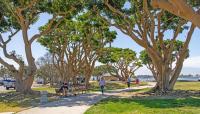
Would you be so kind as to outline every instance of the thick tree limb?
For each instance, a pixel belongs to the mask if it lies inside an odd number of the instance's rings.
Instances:
[[[16,71],[16,70],[14,66],[9,64],[6,62],[0,57],[0,63],[6,67],[10,70],[12,71]]]
[[[54,23],[56,19],[57,15],[53,15],[53,17],[50,21],[46,29],[40,33],[39,34],[35,34],[29,41],[31,43],[37,39],[38,38],[42,36],[43,35],[47,34],[59,26],[59,25],[62,21],[63,19],[62,18],[60,19],[59,20],[56,24],[56,25],[53,26]],[[52,29],[52,27],[53,27],[53,28]]]
[[[127,25],[123,25],[126,26],[126,28],[122,27],[126,30],[121,29],[123,28],[118,26],[121,26],[116,24],[115,23],[115,27],[116,27],[122,31],[123,33],[128,34],[129,34],[129,37],[130,35],[132,39],[139,44],[144,47],[145,47],[145,43],[134,34],[133,35],[132,29],[133,28],[129,27],[130,26],[130,22],[129,24],[126,19],[128,19],[128,18],[125,14],[111,6],[108,2],[108,0],[105,0],[105,4],[114,14],[118,14],[119,16],[123,17],[125,22],[127,22]],[[127,27],[128,26],[128,29]]]
[[[170,82],[173,86],[174,84],[177,79],[179,75],[176,74],[180,73],[181,69],[182,69],[183,63],[184,60],[187,55],[187,52],[188,46],[192,37],[192,35],[194,31],[196,26],[193,24],[192,24],[190,29],[187,35],[186,40],[179,56],[180,56],[176,63],[176,67],[174,68],[175,70],[172,75],[172,77],[170,81]]]
[[[185,0],[152,0],[152,6],[156,8],[160,8],[168,11],[173,14],[178,16],[189,21],[190,21],[197,26],[200,27],[200,12],[198,11],[194,11],[193,8],[186,3]]]
[[[18,65],[22,66],[23,64],[23,62],[19,59],[15,56],[17,55],[12,54],[9,54],[7,51],[7,44],[11,41],[11,37],[8,37],[10,38],[6,41],[4,41],[2,35],[0,35],[0,46],[3,50],[3,52],[6,58],[11,59],[17,63]]]

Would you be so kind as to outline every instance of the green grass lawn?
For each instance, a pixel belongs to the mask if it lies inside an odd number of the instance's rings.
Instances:
[[[8,112],[6,111],[13,112],[17,112],[24,109],[29,107],[32,106],[36,105],[39,101],[39,96],[29,95],[25,95],[18,93],[14,91],[10,91],[12,92],[1,93],[0,96],[1,94],[0,101],[0,112]]]
[[[176,82],[175,86],[175,90],[200,90],[200,82]]]
[[[24,95],[14,91],[15,90],[10,90],[8,91],[4,91],[0,93],[0,112],[18,112],[25,109],[36,106],[39,104],[40,100],[40,95]],[[48,99],[49,101],[53,101],[57,100],[57,97],[56,97],[52,94],[55,93],[55,89],[54,88],[46,87],[40,87],[38,88],[33,88],[33,90],[40,91],[48,91],[49,95]]]
[[[200,93],[198,96],[194,97],[193,96],[182,98],[171,98],[165,97],[159,98],[155,97],[149,98],[141,97],[135,98],[137,97],[129,98],[111,98],[105,99],[98,103],[93,106],[86,111],[85,114],[200,114]],[[175,86],[175,90],[179,90],[186,91],[190,90],[200,92],[200,82],[177,82]],[[141,90],[136,91],[131,91],[130,94],[134,93],[135,92],[145,92],[151,90],[149,89],[143,89]]]
[[[119,98],[109,98],[102,101],[96,105],[92,106],[90,109],[85,112],[85,114],[199,114],[200,112],[200,98],[191,98],[173,99],[143,99]]]
[[[127,84],[124,82],[120,82],[116,81],[118,82],[106,82],[105,90],[109,90],[122,89],[127,88]],[[91,82],[90,85],[90,90],[93,91],[99,91],[100,89],[98,82],[94,81],[96,82]],[[138,85],[141,86],[147,85],[147,83],[146,82],[142,82]],[[133,83],[131,83],[131,87],[137,86]]]
[[[45,86],[41,87],[33,88],[33,90],[38,91],[48,91],[46,92],[50,93],[54,94],[55,92],[55,88],[47,86]]]

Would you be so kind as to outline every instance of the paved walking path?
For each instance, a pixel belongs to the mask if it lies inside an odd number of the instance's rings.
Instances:
[[[91,105],[101,100],[102,99],[107,97],[107,95],[91,94],[83,94],[85,95],[81,95],[74,97],[75,96],[64,98],[61,99],[63,100],[53,102],[37,107],[22,111],[16,114],[66,114],[64,113],[71,114],[83,114],[90,106]]]
[[[1,114],[14,114],[14,112],[2,112],[4,113],[0,113]]]
[[[153,83],[149,83],[151,84],[147,86],[141,86],[135,87],[128,89],[122,89],[110,91],[107,92],[103,95],[100,94],[100,92],[95,92],[95,93],[79,95],[75,97],[74,96],[65,98],[61,99],[63,100],[48,103],[44,105],[26,110],[23,111],[16,114],[66,114],[64,113],[71,114],[82,114],[92,105],[103,99],[108,97],[109,96],[116,95],[121,92],[136,89],[141,89],[153,87],[154,85]]]

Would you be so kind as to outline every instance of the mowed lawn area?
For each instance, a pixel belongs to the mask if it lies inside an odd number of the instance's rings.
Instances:
[[[111,82],[106,82],[105,89],[105,91],[113,90],[118,89],[123,89],[127,88],[127,83],[126,82],[116,81],[109,81]],[[100,91],[99,83],[96,81],[92,81],[94,82],[90,82],[90,91]],[[144,86],[149,84],[146,82],[142,82],[138,84],[140,85],[136,85],[135,82],[131,82],[130,86],[132,87],[139,86]]]
[[[188,97],[174,97],[176,96],[170,97],[167,96],[163,97],[158,96],[140,97],[124,98],[112,97],[105,99],[98,103],[93,106],[84,113],[87,114],[200,114],[200,82],[177,82],[175,88],[176,91],[181,91],[180,95],[184,92],[188,93],[191,92],[191,93],[195,92],[196,94],[193,96],[192,94],[187,96]],[[142,92],[147,91],[150,89],[143,89]],[[140,92],[141,91],[138,91],[136,92]]]
[[[200,91],[200,81],[198,82],[177,82],[175,86],[175,90],[195,90]]]

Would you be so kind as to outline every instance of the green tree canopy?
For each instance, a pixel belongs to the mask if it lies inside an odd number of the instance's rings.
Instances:
[[[116,75],[123,80],[128,80],[126,79],[130,76],[134,76],[134,72],[140,67],[141,67],[141,63],[137,57],[135,52],[133,50],[126,48],[128,49],[116,48],[113,47],[109,48],[105,48],[103,53],[101,57],[99,59],[100,62],[106,64],[111,67],[113,67],[118,70],[117,71],[113,73],[117,73],[114,75]]]
[[[116,37],[116,32],[112,31],[110,31],[109,26],[102,18],[98,17],[94,12],[88,11],[87,12],[83,12],[75,17],[71,20],[65,19],[65,21],[56,29],[50,34],[48,34],[44,36],[40,39],[38,41],[47,48],[51,52],[58,56],[58,60],[62,60],[66,65],[68,64],[70,68],[75,68],[75,66],[77,70],[71,70],[72,72],[76,71],[80,73],[82,73],[89,78],[91,75],[94,68],[95,63],[100,55],[103,48],[108,43],[113,41]],[[45,27],[40,30],[45,30]],[[70,65],[69,62],[73,62]]]

